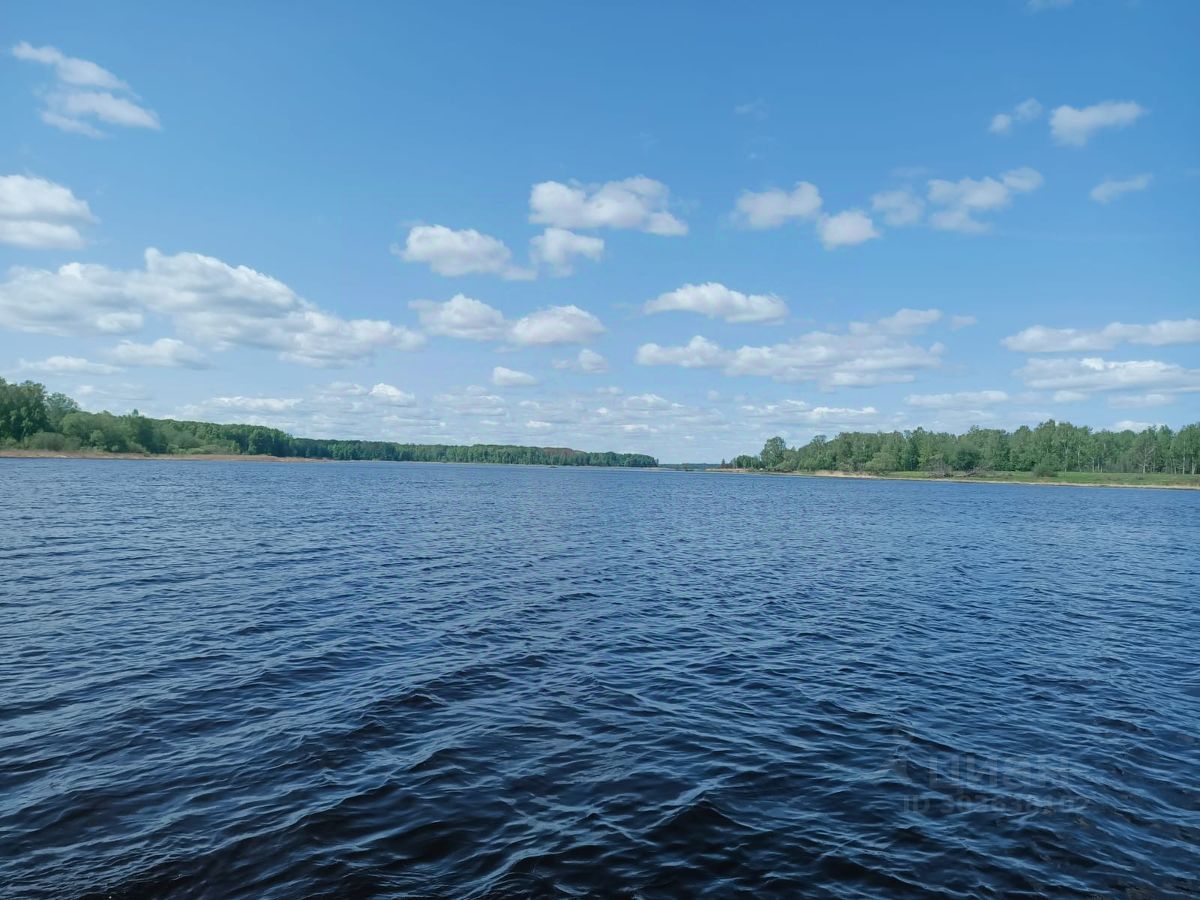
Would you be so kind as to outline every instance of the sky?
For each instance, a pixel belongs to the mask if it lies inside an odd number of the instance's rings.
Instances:
[[[1106,429],[1200,421],[1200,56],[1200,5],[1182,0],[999,0],[956,2],[489,4],[49,4],[9,0],[0,30],[0,377],[41,381],[93,410],[279,426],[297,435],[446,443],[498,442],[651,453],[666,462],[714,461],[757,450],[776,433],[793,445],[846,430],[1010,428],[1051,418]]]

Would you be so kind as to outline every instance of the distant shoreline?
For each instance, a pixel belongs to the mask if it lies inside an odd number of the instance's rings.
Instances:
[[[1195,484],[1173,483],[1140,483],[1117,481],[1072,481],[1059,476],[1019,478],[1002,476],[988,477],[957,475],[939,477],[917,472],[880,474],[845,472],[825,470],[782,472],[741,468],[718,468],[714,467],[696,471],[733,475],[790,476],[806,477],[918,482],[923,483],[959,483],[1073,487],[1096,487],[1195,490],[1200,490],[1200,476],[1191,476],[1197,479]],[[1092,473],[1074,473],[1089,476]],[[1118,476],[1128,473],[1111,473]]]
[[[0,450],[0,458],[57,459],[101,459],[197,461],[291,462],[336,462],[332,459],[308,457],[283,457],[266,455],[214,454],[158,454],[123,452],[85,451],[58,451],[8,448]]]
[[[339,460],[330,458],[235,454],[157,454],[92,451],[59,451],[7,448],[0,450],[0,459],[68,459],[145,461],[150,460],[220,462],[275,463],[405,462],[438,465],[490,465],[547,468],[626,469],[641,471],[689,471],[670,466],[646,467],[610,466],[582,466],[542,463],[505,463],[404,460]],[[956,475],[938,477],[919,472],[879,474],[825,470],[783,472],[741,468],[713,467],[690,469],[691,474],[711,474],[831,478],[861,480],[902,481],[925,483],[959,483],[1075,487],[1095,487],[1200,490],[1200,476],[1195,476],[1196,484],[1170,483],[1139,483],[1116,481],[1071,481],[1059,476],[1019,478],[999,476],[991,477]]]
[[[80,459],[87,460],[178,461],[276,463],[393,463],[423,465],[481,465],[503,467],[517,467],[643,471],[664,471],[663,467],[603,465],[580,465],[565,463],[542,463],[439,460],[337,459],[326,457],[286,457],[257,454],[163,454],[93,451],[58,451],[12,448],[0,449],[0,459]]]

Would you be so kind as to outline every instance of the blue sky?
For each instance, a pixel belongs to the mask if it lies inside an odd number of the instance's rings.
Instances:
[[[0,376],[40,380],[96,409],[274,424],[299,434],[448,442],[494,441],[644,451],[669,461],[728,458],[780,433],[792,443],[848,429],[1011,427],[1052,417],[1103,428],[1128,423],[1183,424],[1200,418],[1200,113],[1197,109],[1199,6],[1181,1],[764,4],[752,10],[685,4],[265,4],[253,8],[9,3],[0,26],[0,270]]]

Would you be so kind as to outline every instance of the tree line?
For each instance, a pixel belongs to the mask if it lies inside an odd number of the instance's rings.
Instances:
[[[1200,467],[1200,422],[1175,431],[1165,426],[1115,432],[1048,420],[1032,428],[1024,425],[1013,432],[975,427],[961,435],[923,430],[885,433],[844,432],[831,439],[821,434],[802,446],[789,448],[782,437],[769,438],[759,455],[740,455],[725,466],[786,472],[824,470],[874,473],[926,471],[943,476],[956,472],[1028,472],[1047,476],[1062,472],[1196,474]]]
[[[148,418],[135,411],[127,415],[83,411],[77,402],[61,393],[48,393],[44,386],[35,382],[9,383],[0,377],[0,447],[61,451],[89,451],[169,454],[266,455],[295,458],[562,465],[567,466],[655,467],[658,460],[645,454],[581,451],[567,448],[480,444],[466,446],[417,444],[375,441],[298,438],[278,429],[254,425],[215,423]]]

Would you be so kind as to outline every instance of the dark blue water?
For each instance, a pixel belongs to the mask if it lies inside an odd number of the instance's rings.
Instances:
[[[141,896],[207,897],[628,895],[1001,896],[1193,896],[1200,892],[1200,493],[751,477],[623,471],[391,464],[280,464],[0,460],[0,894],[6,897]]]

